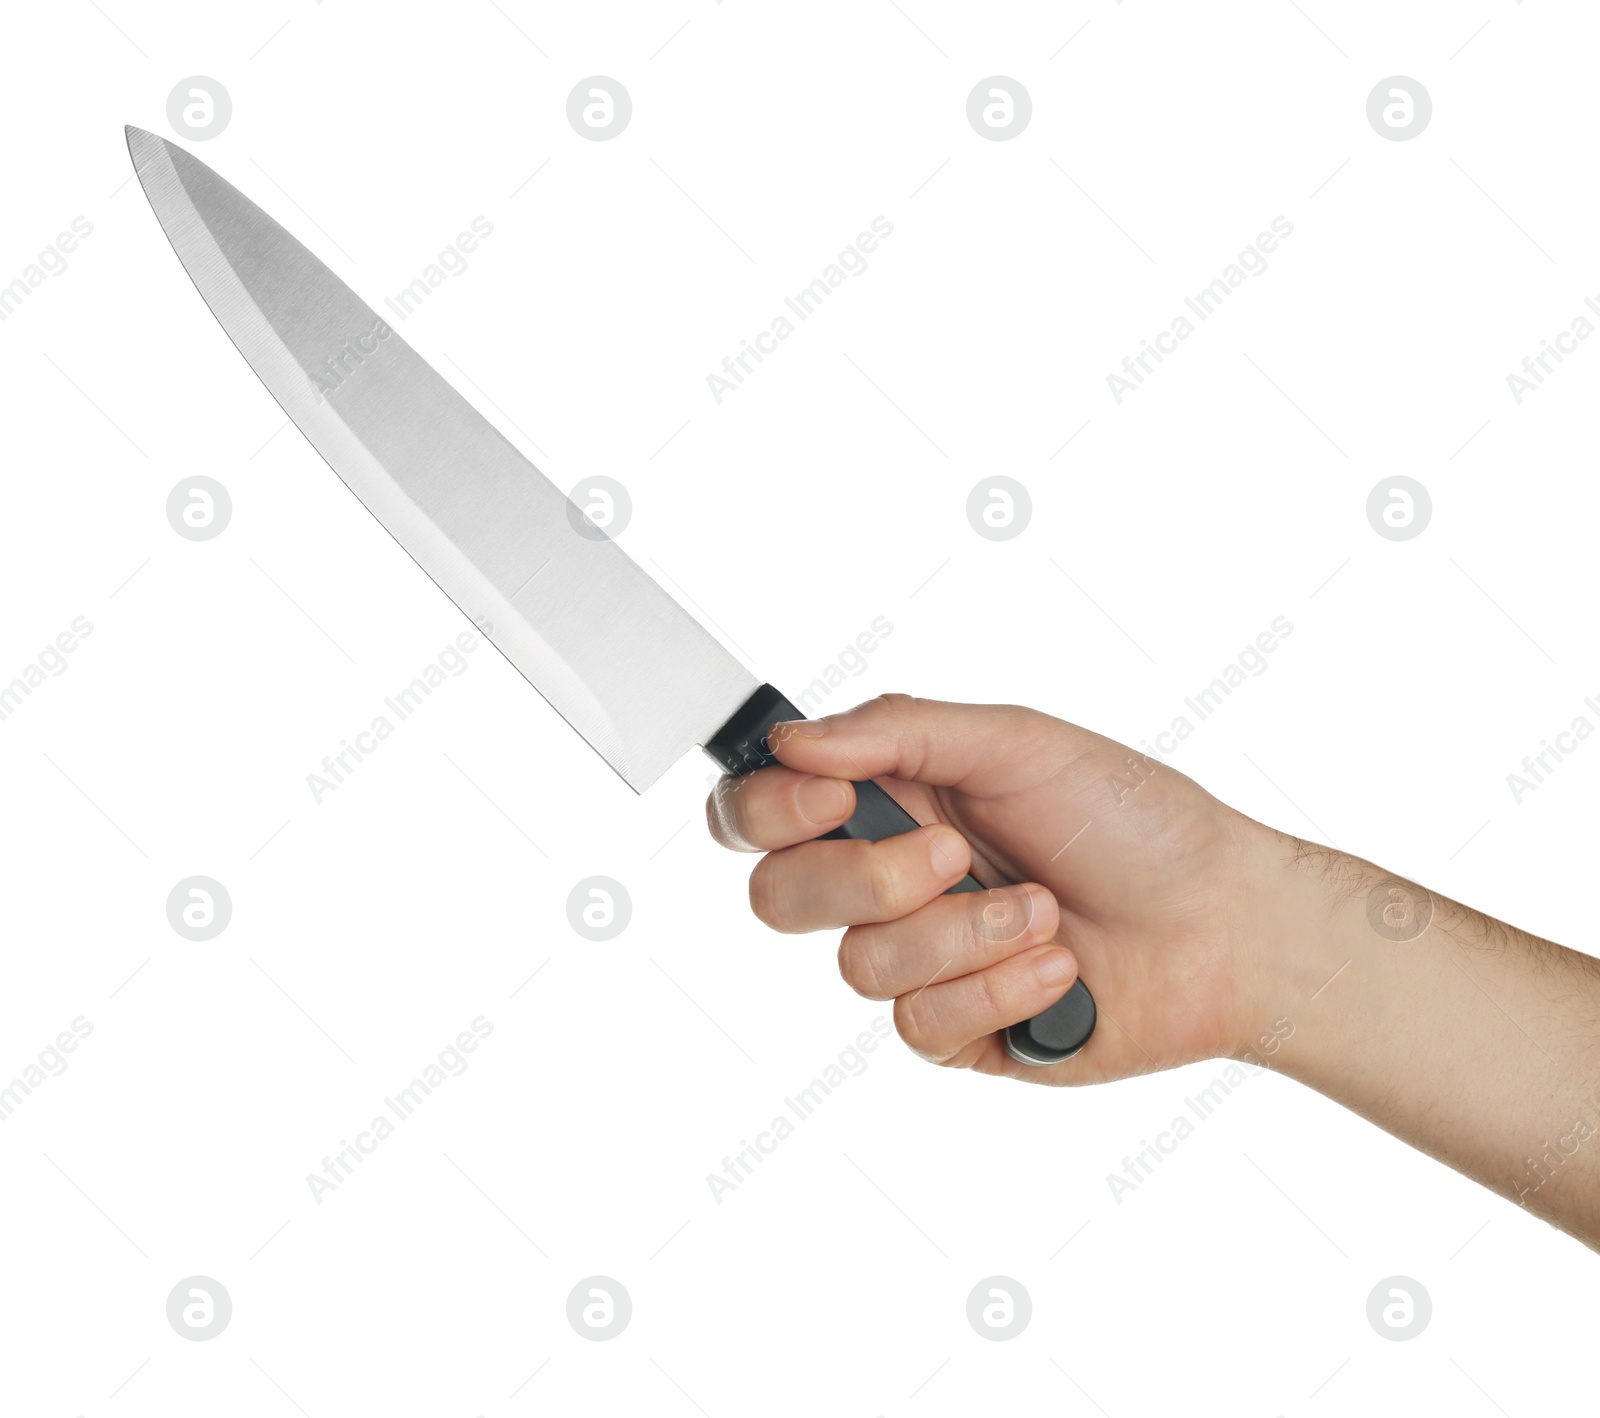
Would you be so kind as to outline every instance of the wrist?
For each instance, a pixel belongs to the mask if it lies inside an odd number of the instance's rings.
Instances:
[[[1323,1091],[1344,1065],[1368,1007],[1356,994],[1371,984],[1376,946],[1384,943],[1367,918],[1371,900],[1392,940],[1402,941],[1417,920],[1418,898],[1408,893],[1416,890],[1360,858],[1283,834],[1246,818],[1241,820],[1241,873],[1236,888],[1240,925],[1237,1043],[1231,1056],[1243,1062],[1272,1067]],[[1396,957],[1384,961],[1385,974]]]

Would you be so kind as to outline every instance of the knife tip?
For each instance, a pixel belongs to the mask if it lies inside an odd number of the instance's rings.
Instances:
[[[167,146],[161,138],[134,125],[125,124],[124,129],[127,147],[135,168],[142,171],[146,162]]]

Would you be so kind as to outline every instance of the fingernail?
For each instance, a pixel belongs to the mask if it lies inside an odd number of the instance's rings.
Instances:
[[[930,860],[936,879],[946,879],[961,869],[961,857],[955,844],[963,839],[951,828],[933,825],[927,829]]]
[[[1036,977],[1045,987],[1056,987],[1076,977],[1077,966],[1071,951],[1057,947],[1046,952],[1039,957],[1035,965]]]
[[[1034,898],[1032,889],[1026,884],[988,890],[985,894],[975,933],[982,939],[997,943],[1005,943],[1021,939],[1027,932],[1034,918]]]
[[[844,784],[836,779],[814,776],[801,783],[796,790],[796,802],[802,815],[811,823],[818,824],[834,822],[844,816],[848,807],[848,800]]]
[[[826,720],[801,720],[783,722],[773,726],[768,735],[769,742],[778,742],[789,737],[817,738],[826,734],[828,727]]]

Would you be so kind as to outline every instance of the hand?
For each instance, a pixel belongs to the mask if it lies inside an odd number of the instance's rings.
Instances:
[[[1112,741],[1024,707],[949,704],[894,695],[821,720],[781,726],[769,738],[782,765],[720,783],[706,805],[712,834],[727,847],[767,852],[750,877],[751,908],[769,927],[790,933],[847,927],[838,952],[841,974],[867,998],[896,1000],[895,1025],[910,1048],[934,1062],[1055,1085],[1101,1081],[1243,1050],[1260,1012],[1241,1010],[1242,991],[1251,978],[1252,931],[1241,869],[1263,829],[1220,803],[1186,777]],[[1096,998],[1100,1021],[1088,1045],[1073,1059],[1046,1069],[1019,1064],[1008,1057],[998,1031],[1041,1012],[1067,991],[1081,968]],[[853,781],[876,778],[923,827],[883,842],[813,841],[854,812]],[[991,891],[943,896],[969,870]]]
[[[938,1063],[1054,1085],[1102,1081],[1217,1056],[1271,1064],[1600,1249],[1600,961],[1489,918],[1352,856],[1277,833],[1226,807],[1180,773],[1100,736],[1025,708],[949,704],[889,695],[842,715],[778,727],[768,736],[781,765],[720,783],[707,804],[712,834],[733,848],[764,852],[749,887],[756,915],[783,932],[846,927],[838,957],[845,980],[871,999],[895,999],[896,1027],[913,1050]],[[1100,1023],[1079,1055],[1046,1069],[1017,1064],[1005,1052],[999,1031],[1050,1006],[1081,970],[1096,997]],[[877,779],[922,826],[884,842],[812,841],[852,815],[855,780]],[[1406,929],[1396,934],[1383,911],[1390,900],[1408,901]],[[988,892],[943,895],[970,868]]]

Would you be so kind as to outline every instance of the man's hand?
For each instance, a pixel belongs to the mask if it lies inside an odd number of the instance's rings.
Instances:
[[[872,999],[895,999],[895,1025],[912,1050],[939,1063],[1053,1085],[1098,1082],[1219,1056],[1267,1062],[1600,1247],[1600,963],[1403,884],[1426,911],[1415,935],[1374,924],[1369,898],[1394,890],[1394,878],[1366,861],[1282,835],[1228,808],[1179,772],[1098,735],[1022,707],[959,705],[888,695],[844,714],[777,727],[768,738],[781,765],[720,783],[706,805],[713,835],[727,847],[766,853],[750,877],[751,907],[772,928],[792,933],[845,927],[838,964],[850,986]],[[1081,970],[1098,1003],[1099,1027],[1077,1057],[1044,1069],[1016,1063],[1005,1052],[1000,1031],[1043,1010],[1063,995]],[[877,779],[922,826],[883,842],[815,841],[854,812],[853,780]],[[989,891],[943,895],[969,870]]]

